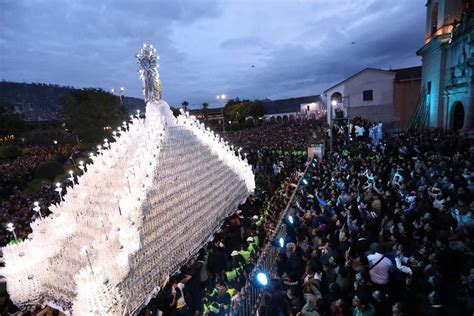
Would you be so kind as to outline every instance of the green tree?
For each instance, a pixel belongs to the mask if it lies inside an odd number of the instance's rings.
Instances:
[[[263,107],[263,102],[258,100],[254,101],[246,100],[228,102],[224,110],[225,117],[233,121],[239,122],[243,122],[246,118],[250,116],[256,119],[264,114]]]
[[[26,130],[26,124],[20,114],[13,112],[11,108],[2,106],[0,106],[0,137],[3,136],[13,135],[17,137]]]
[[[182,102],[181,105],[184,112],[188,111],[189,102],[185,100],[185,101]]]
[[[82,90],[74,90],[60,100],[63,107],[63,112],[66,124],[68,128],[76,132],[82,142],[92,143],[101,142],[104,137],[110,133],[110,130],[107,130],[103,127],[110,127],[113,129],[121,125],[122,121],[127,118],[127,110],[123,104],[121,104],[119,97],[111,94],[101,89],[84,89]]]

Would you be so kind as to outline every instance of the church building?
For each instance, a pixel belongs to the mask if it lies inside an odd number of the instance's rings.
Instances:
[[[430,127],[468,131],[474,129],[474,61],[473,0],[428,0],[426,4],[427,14],[425,44],[417,53],[422,59],[423,64],[422,71],[422,98],[414,118],[418,125]]]

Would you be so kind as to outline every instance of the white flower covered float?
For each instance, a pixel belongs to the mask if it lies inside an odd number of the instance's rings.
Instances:
[[[106,142],[92,159],[94,163],[80,168],[86,171],[62,198],[60,205],[49,206],[52,214],[48,217],[35,220],[31,225],[33,231],[27,240],[15,245],[3,247],[5,266],[0,272],[7,280],[7,289],[14,303],[26,309],[39,304],[47,304],[72,315],[122,315],[137,313],[145,302],[159,290],[158,286],[206,242],[225,217],[232,213],[255,187],[254,176],[248,163],[236,156],[229,146],[195,119],[183,113],[176,119],[166,102],[161,99],[162,90],[156,63],[155,48],[145,44],[137,56],[146,104],[146,118],[135,117],[129,126],[120,128],[114,143]]]

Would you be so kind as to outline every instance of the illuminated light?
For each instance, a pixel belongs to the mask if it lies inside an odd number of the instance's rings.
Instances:
[[[338,103],[337,100],[333,100],[332,99],[331,104],[333,107],[337,106]]]
[[[280,237],[278,242],[280,247],[283,248],[285,244],[284,238],[282,237]]]
[[[55,140],[52,142],[56,145],[59,143],[57,142],[59,141]]]
[[[221,99],[225,99],[226,97],[225,93],[224,95],[223,93],[221,96]]]
[[[256,278],[258,282],[261,286],[264,286],[268,285],[268,278],[266,274],[262,272],[258,272]]]
[[[290,224],[294,224],[294,219],[292,215],[289,215],[288,218],[288,220]]]
[[[309,183],[306,179],[303,179],[302,182],[306,185],[310,184]]]

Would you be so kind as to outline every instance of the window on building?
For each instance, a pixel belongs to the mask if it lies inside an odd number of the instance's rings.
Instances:
[[[363,91],[363,101],[372,101],[373,99],[373,90],[365,90],[367,91]]]
[[[427,83],[427,94],[430,95],[431,94],[431,90],[432,82],[430,81],[428,82]]]

